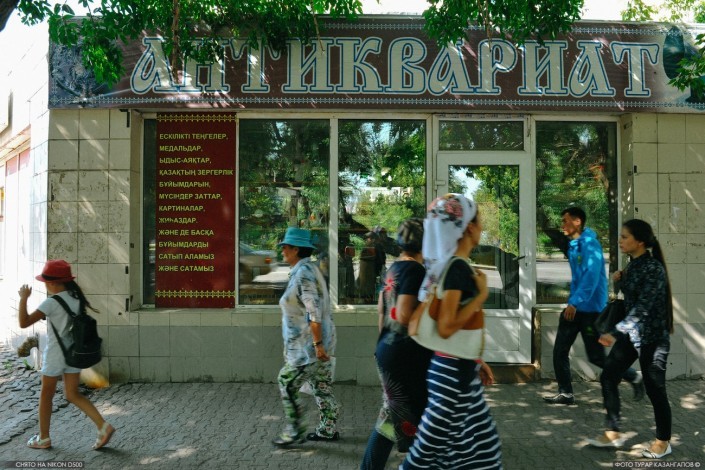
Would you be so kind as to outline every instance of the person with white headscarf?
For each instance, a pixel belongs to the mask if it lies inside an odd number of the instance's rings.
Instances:
[[[500,438],[483,395],[483,386],[494,382],[491,369],[481,360],[473,361],[435,352],[430,364],[427,376],[428,401],[413,445],[400,469],[422,468],[429,469],[464,469],[475,468],[502,469]],[[484,323],[482,305],[488,297],[486,274],[469,266],[468,259],[473,248],[478,245],[483,228],[476,203],[460,194],[448,194],[434,200],[429,207],[424,224],[423,254],[428,268],[419,299],[424,300],[431,287],[437,283],[447,268],[442,287],[444,292],[438,311],[437,327],[439,335],[447,338],[463,328],[476,329]]]

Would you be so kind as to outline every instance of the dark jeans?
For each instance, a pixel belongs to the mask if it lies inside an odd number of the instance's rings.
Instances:
[[[373,430],[368,441],[360,468],[360,470],[384,470],[388,459],[394,446],[394,442],[393,442],[380,434],[375,430]]]
[[[558,329],[553,351],[553,364],[559,388],[559,393],[573,393],[569,356],[570,350],[579,332],[582,337],[588,359],[593,364],[603,369],[606,357],[604,347],[598,343],[599,332],[592,326],[600,313],[576,312],[574,319],[570,322],[564,318],[564,313],[561,313]],[[638,377],[635,369],[627,367],[632,364],[629,362],[622,378],[631,383]]]
[[[666,365],[670,348],[670,344],[654,344],[642,345],[640,354],[634,347],[627,336],[620,335],[607,358],[600,378],[601,380],[604,405],[607,412],[607,425],[610,430],[619,431],[620,405],[618,386],[621,377],[625,369],[638,357],[643,375],[645,390],[653,406],[656,424],[656,438],[665,441],[670,440],[672,417],[666,390]]]

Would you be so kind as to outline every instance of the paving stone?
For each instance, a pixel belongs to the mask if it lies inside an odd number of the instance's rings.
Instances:
[[[339,425],[342,439],[335,443],[305,443],[293,449],[277,449],[269,442],[283,426],[283,414],[277,388],[275,384],[205,383],[176,383],[118,384],[105,389],[85,392],[117,430],[109,448],[92,452],[96,430],[93,424],[57,390],[52,419],[52,451],[27,449],[25,442],[37,429],[36,409],[39,395],[39,376],[37,372],[12,368],[11,372],[0,377],[0,460],[76,460],[84,462],[86,469],[244,469],[286,469],[321,470],[358,468],[368,437],[376,418],[381,396],[380,388],[336,384],[333,390],[343,406]],[[631,437],[622,451],[607,451],[585,447],[585,440],[600,432],[603,416],[599,383],[583,382],[575,384],[577,405],[568,407],[545,405],[540,397],[556,388],[552,382],[538,382],[522,385],[500,385],[487,388],[486,394],[502,440],[505,469],[581,469],[610,468],[615,460],[642,461],[638,451],[653,438],[653,414],[649,402],[632,403],[628,384],[621,388],[625,396],[623,403],[624,424]],[[671,462],[692,461],[705,465],[705,434],[702,429],[705,418],[705,380],[673,380],[667,385],[673,412],[673,455],[665,460]],[[312,397],[305,396],[306,410],[310,430],[318,417]],[[397,468],[405,455],[393,451],[387,469]],[[34,385],[20,391],[9,391],[9,382]],[[0,348],[0,362],[13,359],[11,353]]]

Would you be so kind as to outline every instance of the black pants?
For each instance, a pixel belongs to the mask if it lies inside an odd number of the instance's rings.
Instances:
[[[553,351],[553,364],[559,388],[559,393],[573,393],[569,356],[570,350],[579,333],[582,337],[585,349],[589,362],[603,369],[606,357],[604,347],[598,343],[599,335],[593,324],[600,313],[576,312],[574,319],[569,321],[564,318],[564,313],[561,313],[558,329]],[[636,371],[629,367],[629,362],[622,378],[629,382],[633,382],[637,377]]]
[[[640,346],[641,354],[636,350],[627,336],[620,335],[607,358],[600,378],[605,408],[607,412],[607,428],[619,432],[620,404],[618,385],[625,369],[638,357],[643,375],[645,390],[653,406],[656,424],[656,438],[665,441],[670,440],[672,417],[666,390],[666,365],[670,348],[670,344],[650,344]]]

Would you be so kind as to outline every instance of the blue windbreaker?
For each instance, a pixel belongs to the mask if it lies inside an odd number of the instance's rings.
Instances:
[[[595,232],[589,228],[585,228],[579,238],[569,241],[568,257],[572,275],[570,293],[568,304],[575,306],[578,312],[601,312],[606,305],[608,298],[608,284],[602,247]]]

